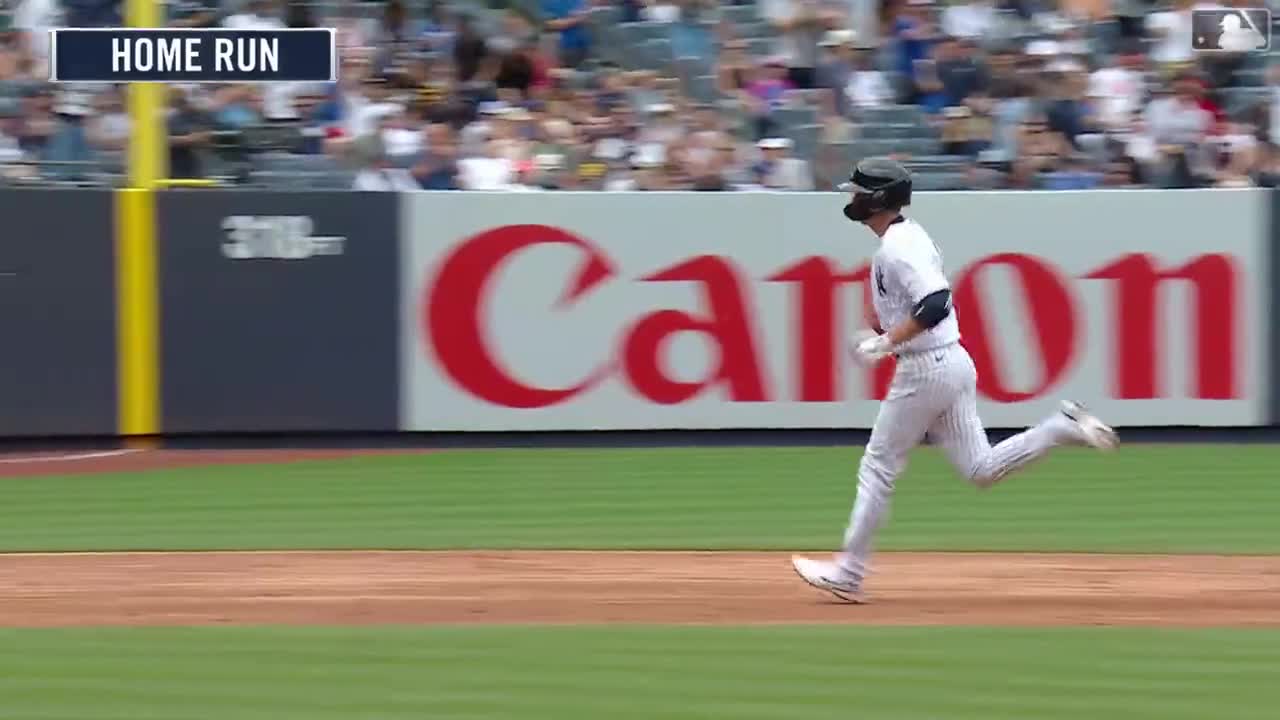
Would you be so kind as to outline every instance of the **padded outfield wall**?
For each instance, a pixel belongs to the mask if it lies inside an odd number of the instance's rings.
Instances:
[[[892,366],[865,371],[852,364],[844,338],[867,323],[868,262],[876,240],[842,218],[839,197],[831,194],[577,193],[262,193],[198,190],[159,191],[150,216],[119,223],[120,204],[103,191],[0,191],[11,233],[0,251],[0,281],[7,352],[0,436],[104,436],[128,431],[120,409],[153,402],[155,432],[170,434],[756,428],[868,428]],[[983,418],[994,427],[1016,427],[1037,420],[1060,396],[1083,400],[1120,426],[1264,426],[1279,420],[1269,308],[1276,305],[1276,192],[1253,190],[1017,193],[920,193],[910,213],[934,233],[951,272],[964,338],[980,369]],[[151,289],[154,342],[141,341],[121,310],[121,286]],[[139,228],[154,235],[154,262],[120,266]],[[122,367],[145,369],[123,384]]]

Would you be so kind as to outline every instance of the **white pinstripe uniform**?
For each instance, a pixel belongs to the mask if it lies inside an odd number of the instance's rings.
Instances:
[[[1039,424],[992,447],[977,412],[976,371],[971,357],[959,343],[961,337],[954,309],[942,321],[896,349],[897,365],[887,395],[881,406],[859,467],[857,496],[837,564],[848,582],[859,585],[866,572],[875,534],[887,512],[897,477],[906,469],[908,453],[926,438],[941,446],[952,465],[973,484],[986,488],[1058,445],[1083,441],[1077,425],[1059,411]],[[900,219],[888,227],[872,260],[873,302],[879,325],[886,331],[904,321],[923,297],[949,287],[939,249],[921,226],[910,219]]]

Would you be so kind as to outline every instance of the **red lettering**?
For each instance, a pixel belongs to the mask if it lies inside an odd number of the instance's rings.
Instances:
[[[1157,344],[1157,310],[1158,288],[1162,282],[1172,279],[1190,281],[1195,287],[1195,316],[1190,323],[1194,331],[1196,373],[1192,393],[1194,397],[1208,399],[1227,399],[1239,396],[1234,362],[1236,357],[1236,284],[1234,263],[1230,257],[1222,254],[1203,255],[1180,267],[1161,272],[1150,254],[1129,254],[1088,274],[1088,278],[1112,280],[1114,307],[1112,333],[1115,350],[1113,365],[1116,369],[1113,392],[1120,399],[1154,398],[1159,396],[1156,361],[1165,355]]]
[[[861,327],[875,326],[875,314],[871,303],[870,266],[864,264],[847,273],[839,273],[827,258],[814,256],[806,258],[766,278],[774,282],[788,282],[793,284],[793,344],[797,351],[793,354],[799,400],[807,402],[830,402],[843,400],[841,374],[844,364],[836,361],[848,353],[845,338],[837,338],[839,328],[843,327],[839,316],[838,291],[844,284],[861,283]],[[885,396],[893,371],[893,359],[886,359],[873,370],[868,395],[880,400]]]
[[[766,278],[770,282],[792,283],[793,338],[793,358],[797,399],[806,402],[830,402],[840,400],[840,376],[843,363],[836,362],[845,343],[836,339],[841,326],[837,300],[838,291],[842,285],[865,279],[867,275],[866,265],[851,273],[839,273],[828,259],[823,257],[809,257]]]
[[[565,388],[539,388],[515,379],[492,353],[482,327],[484,301],[494,274],[501,264],[524,249],[541,244],[564,244],[580,248],[586,257],[573,282],[557,302],[557,307],[567,306],[612,275],[614,270],[605,257],[589,243],[558,228],[539,225],[515,225],[490,230],[470,238],[456,247],[442,262],[423,300],[424,337],[429,338],[428,350],[453,381],[473,395],[489,402],[513,408],[538,408],[556,404],[590,387],[605,375],[609,368],[604,367],[577,385]]]
[[[657,404],[675,404],[688,400],[712,384],[723,382],[728,385],[730,400],[738,402],[759,402],[768,400],[756,344],[746,308],[743,289],[734,268],[724,258],[703,255],[641,278],[644,282],[700,282],[703,301],[708,311],[708,316],[698,317],[682,311],[668,309],[651,313],[641,318],[626,334],[623,357],[627,379],[636,391]],[[662,351],[666,342],[680,332],[696,332],[704,334],[714,342],[718,355],[715,368],[702,381],[684,382],[672,379],[663,370],[661,361]]]
[[[958,314],[964,344],[972,356],[978,373],[978,389],[985,397],[998,402],[1018,402],[1036,397],[1058,380],[1071,362],[1075,344],[1075,313],[1073,300],[1066,284],[1049,265],[1029,255],[1006,252],[981,259],[963,269],[955,285],[953,306]],[[992,346],[992,329],[982,313],[976,279],[980,269],[1004,265],[1016,273],[1025,297],[1034,332],[1034,341],[1043,364],[1044,372],[1039,384],[1030,391],[1022,392],[1009,388],[1002,379],[997,358]]]

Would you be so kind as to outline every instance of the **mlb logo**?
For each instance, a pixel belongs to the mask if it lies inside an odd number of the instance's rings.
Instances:
[[[1264,8],[1225,8],[1192,10],[1192,46],[1194,50],[1205,52],[1230,52],[1235,53],[1267,51],[1270,47],[1271,16],[1269,10]]]

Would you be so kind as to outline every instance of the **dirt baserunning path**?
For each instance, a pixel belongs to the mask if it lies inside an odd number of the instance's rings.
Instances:
[[[117,625],[471,623],[791,623],[810,622],[892,624],[1280,626],[1280,558],[1230,557],[882,553],[869,606],[835,604],[791,574],[786,553],[461,552],[353,552],[69,554],[0,556],[0,604],[4,626]]]
[[[808,587],[792,574],[786,553],[607,552],[344,552],[0,554],[0,626],[295,624],[474,623],[802,623],[1051,625],[1280,626],[1280,557],[1111,555],[881,553],[877,558],[870,606],[845,606]],[[173,467],[339,458],[370,454],[353,450],[289,451],[156,451],[104,450],[0,455],[0,477],[135,471]]]

